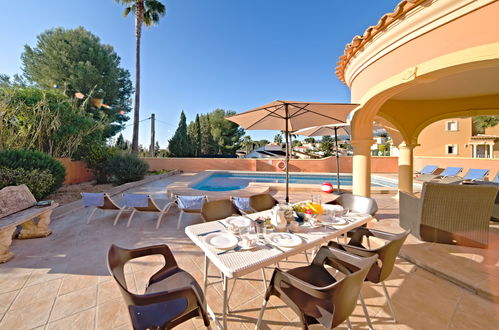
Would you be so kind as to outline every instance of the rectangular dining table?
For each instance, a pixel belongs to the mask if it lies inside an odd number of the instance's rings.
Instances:
[[[212,221],[185,227],[185,234],[205,253],[204,264],[204,285],[205,297],[208,286],[208,270],[209,262],[213,263],[221,272],[223,287],[222,328],[226,329],[226,319],[228,307],[228,280],[242,277],[256,270],[262,270],[263,278],[266,285],[264,268],[275,264],[284,259],[310,249],[315,249],[357,227],[364,225],[372,219],[372,215],[352,212],[343,217],[347,224],[339,226],[324,226],[317,228],[310,228],[308,223],[301,226],[301,231],[294,233],[301,238],[303,244],[288,248],[273,244],[269,241],[261,242],[252,250],[235,250],[223,251],[215,248],[205,242],[206,233],[217,232],[229,232],[225,220]],[[246,215],[253,219],[269,216],[271,210]],[[211,312],[211,316],[216,321],[215,314]]]

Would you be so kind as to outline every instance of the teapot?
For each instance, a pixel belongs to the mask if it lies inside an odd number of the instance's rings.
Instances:
[[[285,212],[286,214],[286,208],[278,205],[272,209],[271,218],[271,224],[274,226],[275,230],[281,232],[286,231],[287,226],[287,222]]]

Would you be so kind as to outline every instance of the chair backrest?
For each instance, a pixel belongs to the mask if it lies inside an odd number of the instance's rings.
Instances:
[[[346,193],[337,198],[334,202],[344,207],[344,208],[348,208],[353,211],[368,214],[374,216],[378,210],[377,202],[372,198]]]
[[[251,208],[258,212],[271,209],[276,205],[279,203],[277,201],[272,195],[268,194],[257,194],[259,195],[254,195],[250,197],[249,203]]]
[[[485,169],[469,169],[467,173],[463,178],[465,180],[483,180],[485,177],[489,172],[489,170]]]
[[[377,259],[376,255],[369,257],[361,257],[333,248],[322,247],[321,249],[329,248],[331,255],[325,263],[344,274],[344,277],[331,286],[331,298],[334,308],[334,312],[331,329],[344,322],[352,313],[356,307],[360,291],[363,283],[369,270]]]
[[[201,210],[203,205],[206,201],[206,196],[183,196],[180,195],[176,196],[176,197],[179,209],[196,210]]]
[[[456,176],[464,169],[461,167],[448,167],[439,175],[443,177],[448,176]]]
[[[420,174],[431,174],[435,172],[438,168],[438,166],[434,165],[427,165],[423,167],[423,168],[420,172]]]
[[[86,207],[89,206],[93,206],[100,207],[104,206],[104,202],[105,194],[103,193],[89,193],[83,192],[81,193],[83,205]]]
[[[232,196],[231,199],[233,203],[238,209],[243,211],[246,212],[252,212],[253,210],[251,208],[249,201],[250,200],[249,197],[240,197]]]
[[[205,202],[202,207],[201,211],[201,215],[204,221],[211,221],[218,220],[226,218],[235,214],[241,214],[238,210],[234,205],[230,199],[223,199],[221,200],[217,200]]]
[[[149,203],[150,196],[149,195],[141,194],[135,194],[125,193],[123,195],[126,207],[147,207]]]
[[[108,252],[108,259],[107,257],[108,268],[111,274],[114,278],[118,284],[118,286],[127,305],[133,305],[134,303],[133,294],[129,290],[126,281],[124,273],[124,267],[126,263],[130,260],[134,258],[130,250],[124,249],[112,244]]]
[[[495,185],[451,185],[427,182],[423,186],[419,212],[421,221],[420,224],[420,232],[422,240],[453,244],[461,239],[466,240],[470,239],[484,244],[488,244],[488,237],[489,219],[490,219],[499,187]]]
[[[377,254],[378,258],[377,262],[372,267],[367,275],[367,280],[373,283],[379,283],[384,281],[392,272],[398,254],[410,231],[406,231],[401,233],[396,234],[377,231],[378,230],[369,229],[369,231],[381,233],[382,238],[388,241],[386,244],[376,249],[370,249],[369,251]]]

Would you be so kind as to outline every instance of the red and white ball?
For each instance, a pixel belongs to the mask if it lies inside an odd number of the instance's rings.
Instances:
[[[322,192],[327,193],[332,193],[334,190],[333,185],[331,183],[327,182],[326,182],[322,184],[321,187]]]

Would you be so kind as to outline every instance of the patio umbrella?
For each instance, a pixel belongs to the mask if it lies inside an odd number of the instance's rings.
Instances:
[[[286,202],[289,202],[289,154],[288,150],[289,142],[289,132],[321,124],[341,124],[345,123],[349,113],[359,105],[355,104],[328,103],[314,102],[287,101],[278,100],[263,106],[226,118],[236,123],[247,130],[280,130],[285,132],[286,144]]]
[[[337,173],[337,189],[339,193],[341,193],[340,184],[339,156],[338,139],[338,130],[341,129],[345,131],[350,136],[350,126],[345,123],[340,123],[342,124],[337,124],[318,126],[303,129],[293,132],[295,134],[307,136],[323,136],[330,135],[334,132],[335,140],[336,161]]]

